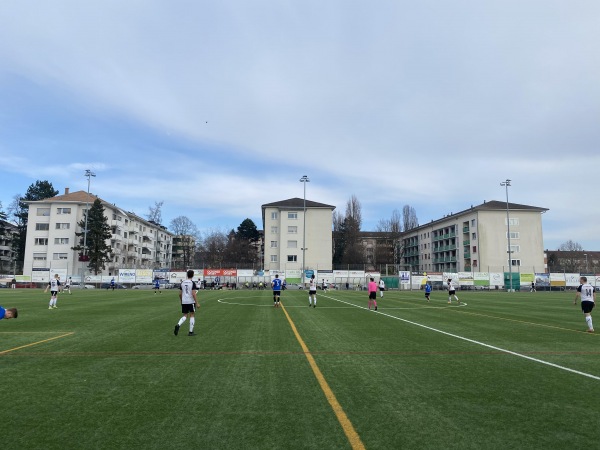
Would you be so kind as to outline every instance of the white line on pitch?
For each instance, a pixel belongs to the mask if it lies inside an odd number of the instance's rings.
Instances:
[[[580,375],[600,381],[600,377],[573,369],[535,358],[512,351],[471,339],[457,335],[441,330],[425,325],[378,311],[377,314],[384,316],[420,327],[452,337],[478,345],[515,356],[520,357],[535,362],[562,370]],[[326,297],[345,304],[351,305],[359,309],[368,310],[366,307],[357,305],[328,296]]]

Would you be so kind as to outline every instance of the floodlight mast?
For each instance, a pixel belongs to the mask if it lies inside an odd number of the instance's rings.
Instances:
[[[303,199],[303,234],[302,253],[302,257],[301,274],[302,286],[305,282],[305,263],[306,241],[306,183],[310,182],[308,176],[304,175],[299,181],[303,183],[304,196]]]
[[[83,257],[81,261],[79,261],[84,263],[88,261],[87,254],[87,243],[88,223],[89,209],[90,191],[90,187],[91,177],[97,176],[90,169],[86,169],[84,176],[88,179],[87,193],[86,204],[85,219],[84,234],[83,253]],[[80,285],[83,289],[84,285],[84,276],[85,270],[83,265],[81,271],[81,281]]]
[[[512,255],[510,235],[510,227],[509,206],[508,187],[512,186],[511,185],[511,179],[506,179],[505,181],[500,183],[500,185],[505,187],[506,193],[506,207],[507,221],[507,225],[508,255],[509,279],[509,286],[507,289],[508,293],[513,291],[512,268]]]

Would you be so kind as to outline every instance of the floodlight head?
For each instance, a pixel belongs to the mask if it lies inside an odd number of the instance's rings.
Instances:
[[[305,175],[303,175],[301,179],[298,181],[303,182],[310,182],[309,178]]]

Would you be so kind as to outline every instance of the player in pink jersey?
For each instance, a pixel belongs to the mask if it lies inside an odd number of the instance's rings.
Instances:
[[[368,285],[369,298],[368,305],[369,310],[371,309],[371,305],[374,304],[374,310],[377,311],[377,301],[376,303],[377,292],[378,286],[377,288],[377,283],[375,282],[373,277],[371,277],[369,282]]]

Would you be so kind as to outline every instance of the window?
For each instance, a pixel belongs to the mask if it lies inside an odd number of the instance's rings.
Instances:
[[[128,233],[126,232],[124,232],[124,238],[127,238],[128,237]]]
[[[511,230],[510,235],[510,239],[519,239],[520,237],[520,233],[518,232],[512,232]],[[506,232],[508,238],[508,231],[507,233]]]
[[[57,208],[57,214],[71,214],[71,208]]]
[[[507,225],[507,221],[510,226],[518,226],[519,224],[519,218],[510,218],[509,220],[505,218],[505,225]]]
[[[273,262],[277,262],[277,255],[271,255],[270,257],[270,261]]]
[[[475,240],[476,240],[477,236],[476,238],[476,234],[474,231],[472,234],[472,239]]]
[[[36,213],[37,216],[49,216],[50,214],[50,208],[37,208]]]
[[[473,226],[474,228],[475,224],[475,219],[472,219],[471,222],[471,226]]]
[[[70,229],[70,223],[56,223],[56,229]]]
[[[33,260],[36,261],[45,261],[47,260],[47,256],[46,253],[33,253]]]
[[[287,248],[297,248],[297,241],[295,240],[288,240],[287,243]]]
[[[54,253],[53,256],[53,260],[64,260],[68,259],[68,254],[66,253]]]
[[[271,219],[273,220],[277,220],[278,218],[278,212],[271,212]]]
[[[516,253],[520,252],[520,245],[511,245],[510,248],[511,253]],[[507,247],[507,252],[508,250],[508,245]]]
[[[112,220],[116,220],[117,216],[117,215],[113,213],[112,216]]]
[[[521,261],[519,260],[521,259],[511,259],[511,265],[514,266],[520,266]]]
[[[477,267],[478,263],[477,260],[473,260],[473,266],[476,267]]]
[[[276,226],[271,226],[271,234],[277,234],[278,232],[278,227]]]
[[[69,238],[55,238],[54,240],[54,244],[58,245],[62,245],[69,244]]]
[[[477,253],[477,246],[473,246],[473,250],[472,251],[473,253]]]
[[[291,234],[297,234],[298,231],[298,227],[296,226],[288,226],[288,233]]]
[[[271,241],[270,243],[270,247],[273,248],[277,248],[277,241]]]
[[[297,262],[297,255],[288,255],[287,257],[287,261],[290,262]]]
[[[47,246],[48,244],[48,238],[35,238],[34,245],[42,245]]]
[[[47,223],[36,223],[36,231],[48,231],[49,229],[49,224]]]
[[[291,220],[296,220],[298,217],[298,213],[296,212],[288,212],[288,219]]]

